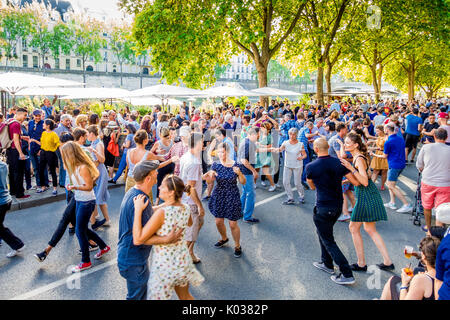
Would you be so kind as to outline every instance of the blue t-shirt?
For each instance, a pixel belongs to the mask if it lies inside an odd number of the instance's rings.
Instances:
[[[53,106],[46,107],[48,106],[42,106],[41,110],[42,109],[44,111],[45,115],[45,119],[46,119],[51,116],[54,108]]]
[[[342,165],[339,159],[329,156],[325,156],[323,157],[318,157],[318,159],[306,165],[306,175],[307,179],[313,180],[316,187],[316,207],[333,208],[342,208],[343,201],[342,188],[342,178],[350,172],[350,171]]]
[[[412,114],[408,115],[405,119],[406,121],[406,126],[405,133],[408,134],[416,136],[420,136],[420,133],[418,129],[419,127],[423,122],[421,118]]]
[[[118,259],[118,265],[123,267],[132,266],[138,266],[146,264],[148,260],[152,246],[143,245],[137,246],[133,244],[133,237],[132,233],[134,218],[134,205],[133,198],[141,194],[146,195],[144,192],[133,187],[125,195],[122,202],[120,210],[119,227]],[[142,214],[142,226],[146,225],[153,213],[150,201],[147,207]]]
[[[392,134],[394,135],[390,135],[384,145],[384,153],[387,154],[387,157],[389,168],[394,169],[403,169],[405,166],[405,142],[402,137],[400,137],[396,134]]]
[[[8,172],[8,168],[6,163],[0,160],[0,205],[3,205],[8,203],[12,201],[12,199],[9,192],[7,181]]]
[[[446,235],[440,243],[437,253],[436,260],[436,278],[441,281],[444,281],[438,293],[439,295],[439,300],[450,300],[450,235]]]
[[[43,131],[44,131],[43,126],[44,121],[42,120],[37,123],[33,120],[32,119],[29,123],[29,128],[28,133],[30,138],[35,140],[40,141]],[[30,151],[33,155],[34,154],[38,153],[40,150],[40,145],[34,142],[31,142],[30,147]]]

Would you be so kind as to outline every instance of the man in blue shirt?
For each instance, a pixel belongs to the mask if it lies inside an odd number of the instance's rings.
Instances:
[[[35,172],[36,182],[38,186],[43,185],[48,185],[48,176],[47,171],[45,168],[44,176],[46,180],[41,183],[40,178],[39,172],[40,162],[40,158],[38,154],[40,151],[40,145],[34,142],[30,142],[30,159],[33,166],[34,172]],[[28,134],[30,138],[35,140],[40,141],[43,131],[44,131],[43,126],[44,120],[42,120],[42,110],[34,110],[32,114],[34,119],[29,122],[29,127]]]
[[[405,154],[403,151],[405,147],[405,143],[403,139],[396,134],[396,127],[394,123],[389,123],[384,126],[385,134],[389,136],[384,145],[384,155],[378,155],[372,152],[371,153],[372,156],[383,158],[387,158],[388,162],[388,175],[386,184],[389,188],[390,202],[383,205],[393,210],[397,210],[395,203],[395,197],[399,198],[404,205],[396,212],[403,213],[409,213],[412,209],[411,205],[409,205],[400,189],[395,185],[401,173],[405,167]]]
[[[50,100],[46,98],[45,100],[44,98],[43,106],[40,108],[44,111],[45,119],[49,118],[51,116],[55,116],[55,109],[50,102]],[[53,102],[54,103],[55,103],[57,98],[56,96]]]
[[[285,141],[289,139],[289,137],[288,133],[291,128],[295,128],[299,129],[296,121],[292,119],[292,115],[288,113],[284,115],[284,121],[285,121],[280,127],[281,138],[280,139],[280,145]]]
[[[152,246],[156,244],[166,244],[175,243],[181,239],[183,230],[177,230],[175,227],[168,235],[163,237],[154,235],[141,244],[137,245],[133,238],[133,225],[135,212],[134,199],[139,195],[144,195],[147,200],[153,186],[157,180],[157,169],[160,162],[146,160],[137,164],[133,172],[136,185],[127,192],[124,197],[120,208],[119,229],[118,258],[118,266],[121,276],[126,279],[128,292],[127,296],[127,300],[146,300],[147,296],[147,284],[149,277],[148,260]],[[154,212],[150,204],[142,211],[142,224],[144,227]]]
[[[414,106],[412,113],[407,115],[405,119],[406,123],[405,130],[406,135],[405,140],[405,158],[408,163],[408,155],[412,149],[411,163],[414,163],[415,154],[416,154],[417,147],[420,137],[420,133],[422,130],[422,126],[423,122],[421,117],[419,117],[419,109]]]

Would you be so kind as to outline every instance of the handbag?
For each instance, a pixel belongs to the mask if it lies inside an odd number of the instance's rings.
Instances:
[[[119,156],[119,147],[117,143],[115,141],[115,135],[111,135],[111,139],[109,143],[108,144],[107,150],[114,156],[117,157]]]

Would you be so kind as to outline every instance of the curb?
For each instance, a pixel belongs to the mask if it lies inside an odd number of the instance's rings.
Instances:
[[[64,190],[63,192],[59,192],[57,196],[50,196],[43,198],[37,199],[33,199],[21,201],[14,198],[13,196],[13,202],[9,211],[9,212],[16,211],[39,206],[56,202],[66,199],[66,195]],[[120,183],[116,183],[118,184],[110,184],[108,185],[108,189],[113,189],[121,187],[122,187],[126,184]],[[65,189],[58,189],[58,191],[63,190]]]

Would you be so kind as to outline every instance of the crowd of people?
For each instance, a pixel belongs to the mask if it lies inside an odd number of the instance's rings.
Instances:
[[[354,272],[367,272],[361,228],[368,234],[380,253],[383,261],[376,265],[382,270],[396,269],[381,235],[376,228],[376,222],[388,219],[387,210],[409,214],[416,204],[408,201],[397,184],[405,167],[415,163],[421,178],[419,182],[425,221],[425,237],[421,242],[421,257],[425,275],[406,278],[404,269],[401,278],[391,278],[383,291],[382,299],[418,298],[417,285],[423,285],[423,298],[450,299],[450,237],[441,234],[439,239],[435,236],[436,228],[445,230],[446,220],[432,222],[432,210],[450,202],[450,146],[449,103],[448,99],[410,102],[389,99],[378,103],[351,98],[321,106],[315,103],[296,105],[283,101],[272,100],[266,108],[259,103],[242,106],[225,103],[211,112],[183,104],[175,114],[163,111],[161,105],[142,116],[135,110],[106,111],[101,114],[81,114],[79,109],[58,111],[47,98],[41,108],[31,111],[13,106],[7,115],[0,115],[0,140],[7,159],[0,162],[0,236],[13,250],[7,256],[11,258],[23,251],[25,244],[3,225],[4,216],[11,206],[11,198],[27,199],[31,192],[44,193],[52,187],[52,195],[58,195],[58,186],[66,190],[67,207],[47,247],[34,257],[42,263],[68,229],[79,239],[81,263],[72,270],[78,272],[91,268],[90,251],[98,251],[93,258],[100,259],[112,249],[94,231],[112,224],[108,211],[108,184],[116,184],[121,177],[125,182],[125,193],[120,210],[118,254],[119,273],[127,280],[127,299],[170,299],[173,289],[180,299],[193,299],[188,285],[198,285],[205,280],[194,266],[202,261],[195,253],[195,246],[204,222],[205,208],[214,216],[219,238],[213,247],[220,248],[229,242],[225,220],[229,225],[234,246],[234,257],[239,258],[244,254],[245,244],[241,244],[239,220],[252,224],[260,223],[260,217],[255,217],[255,189],[261,187],[272,193],[283,187],[287,196],[282,205],[305,205],[305,190],[317,190],[313,217],[321,249],[321,260],[313,263],[315,267],[332,275],[330,280],[346,286],[355,283]],[[333,227],[337,221],[348,222],[357,259],[353,264],[349,263],[334,240]],[[389,192],[389,202],[383,203],[382,192]],[[425,281],[432,278],[433,294]],[[291,179],[296,187],[297,201],[292,188]],[[338,265],[340,273],[335,273],[333,262]],[[397,291],[395,284],[406,284]]]

